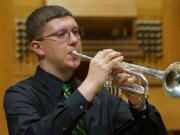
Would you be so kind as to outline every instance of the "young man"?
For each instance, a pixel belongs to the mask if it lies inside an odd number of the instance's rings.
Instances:
[[[45,6],[34,11],[28,18],[26,24],[27,32],[31,46],[33,52],[37,55],[39,62],[35,75],[28,79],[24,80],[9,88],[5,94],[4,103],[8,127],[10,135],[82,135],[86,134],[91,135],[161,135],[167,135],[166,129],[157,110],[146,102],[142,102],[141,98],[137,95],[126,93],[129,103],[129,105],[121,99],[110,95],[103,86],[106,79],[109,73],[118,62],[123,60],[122,54],[111,49],[106,49],[97,53],[95,57],[91,60],[87,76],[84,81],[80,82],[73,75],[74,70],[80,65],[80,58],[73,55],[71,52],[75,50],[81,53],[81,38],[78,24],[77,23],[71,13],[66,9],[60,6]],[[117,73],[115,77],[116,79],[116,83],[131,84],[138,82],[135,77],[125,73]]]

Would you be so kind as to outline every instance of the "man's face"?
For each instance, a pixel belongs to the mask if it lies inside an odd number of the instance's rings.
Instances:
[[[72,50],[76,50],[79,52],[81,52],[81,39],[79,33],[79,28],[76,22],[73,17],[68,16],[66,17],[54,19],[47,23],[44,27],[42,37],[46,37],[41,41],[41,45],[44,52],[43,60],[44,60],[46,64],[50,64],[50,66],[59,70],[73,70],[77,68],[80,64],[80,58],[76,57],[75,57],[71,54]]]

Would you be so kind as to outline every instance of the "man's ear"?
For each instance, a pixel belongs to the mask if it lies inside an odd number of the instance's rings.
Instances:
[[[35,41],[35,40],[31,42],[31,50],[36,54],[39,56],[43,56],[44,55],[44,51],[42,45],[39,41]]]

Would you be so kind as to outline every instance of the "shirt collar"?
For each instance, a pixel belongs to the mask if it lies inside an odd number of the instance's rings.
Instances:
[[[76,79],[72,76],[69,80],[65,82],[56,77],[56,76],[53,75],[49,73],[44,70],[39,66],[38,66],[36,70],[35,77],[36,78],[38,82],[42,83],[42,86],[47,87],[42,90],[47,90],[45,89],[52,91],[55,95],[59,97],[63,96],[63,91],[62,86],[63,88],[64,83],[67,83],[76,84],[72,86],[76,86],[75,90],[79,84],[78,80]]]

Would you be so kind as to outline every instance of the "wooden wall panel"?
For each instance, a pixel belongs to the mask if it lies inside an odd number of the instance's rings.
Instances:
[[[61,5],[67,8],[72,11],[74,15],[79,16],[95,16],[106,17],[108,16],[113,17],[111,16],[118,17],[135,17],[137,16],[136,7],[135,2],[136,4],[136,0],[125,0],[127,1],[121,0],[110,0],[112,1],[104,0],[66,0],[46,0],[48,5],[54,5],[52,4]]]
[[[158,87],[151,87],[150,90],[150,95],[149,99],[150,103],[151,103],[156,106],[156,107],[159,111],[168,130],[180,130],[180,98],[178,99],[174,99],[170,97],[167,96],[164,92],[160,86]]]
[[[175,61],[180,61],[180,13],[180,1],[178,0],[164,0],[163,15],[164,31],[163,35],[164,33],[164,58],[166,61],[166,66]]]
[[[155,19],[153,20],[157,19],[157,20],[161,19],[162,15],[163,1],[164,0],[154,0],[148,1],[140,0],[136,0],[137,6],[137,11],[139,20],[140,19],[145,19],[149,20],[153,19],[151,20]]]
[[[13,5],[14,17],[19,18],[23,18],[23,19],[27,17],[33,10],[41,6],[45,3],[44,0],[33,0],[26,2],[28,1],[22,0],[20,0],[16,1],[18,0],[13,0]]]
[[[15,18],[26,18],[28,14],[30,14],[35,8],[39,7],[44,4],[44,0],[33,0],[26,2],[28,1],[20,0],[10,0],[4,1],[6,0],[0,0],[0,17],[1,15],[0,22],[0,65],[0,114],[0,134],[3,135],[8,135],[8,131],[7,129],[5,117],[3,109],[3,99],[5,91],[9,86],[18,81],[26,77],[24,76],[15,76],[15,70],[16,64],[15,59],[16,61],[15,55],[15,51],[14,34],[15,30],[14,24]]]
[[[13,18],[12,5],[12,1],[10,0],[8,1],[1,1],[0,6],[0,17],[1,15],[0,22],[0,61],[0,134],[5,135],[6,135],[8,134],[7,130],[5,117],[3,109],[3,97],[5,90],[11,82],[12,74],[11,74],[13,69],[12,58],[13,51],[12,48],[12,35],[13,31],[12,24]]]
[[[163,38],[164,46],[164,53],[165,67],[166,67],[170,64],[176,61],[180,61],[180,36],[179,38],[180,32],[180,14],[179,16],[180,10],[180,1],[178,0],[164,0],[163,3],[163,34],[164,40]],[[176,129],[180,130],[180,100],[178,99],[171,100],[167,99],[166,99],[163,103],[161,99],[159,99],[159,103],[161,104],[160,110],[161,109],[163,116],[164,119],[168,128],[171,129]]]

